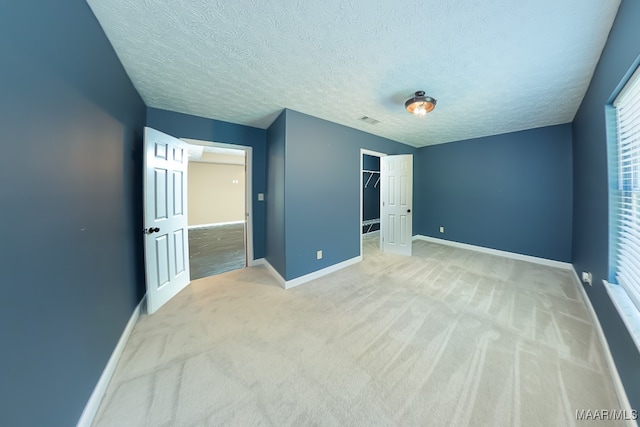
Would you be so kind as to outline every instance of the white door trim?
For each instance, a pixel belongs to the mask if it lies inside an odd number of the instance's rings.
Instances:
[[[245,170],[245,188],[246,224],[246,236],[245,241],[247,258],[246,260],[247,266],[255,266],[253,238],[253,202],[252,175],[253,151],[253,147],[248,146],[224,143],[186,138],[179,139],[191,144],[203,145],[212,147],[225,148],[245,151],[246,155]]]
[[[362,181],[363,163],[363,155],[368,155],[378,157],[384,157],[388,155],[388,154],[361,148],[360,151],[360,164],[359,177],[360,199],[360,205],[358,222],[359,226],[360,246],[360,251],[359,256],[362,257],[363,251],[362,252],[363,242],[362,228],[363,206],[363,185]],[[385,235],[384,234],[381,227],[380,231],[379,236]],[[378,236],[380,244],[381,246],[381,238]]]

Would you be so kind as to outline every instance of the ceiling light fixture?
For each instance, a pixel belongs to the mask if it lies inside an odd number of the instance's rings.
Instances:
[[[423,116],[432,111],[435,108],[437,100],[433,98],[425,95],[425,91],[416,91],[414,96],[405,102],[405,107],[408,112],[415,115]]]

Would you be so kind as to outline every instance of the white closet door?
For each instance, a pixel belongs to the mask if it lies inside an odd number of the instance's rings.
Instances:
[[[395,156],[386,156],[381,158],[381,217],[382,251],[410,256],[412,252],[412,171],[413,155],[397,155]]]

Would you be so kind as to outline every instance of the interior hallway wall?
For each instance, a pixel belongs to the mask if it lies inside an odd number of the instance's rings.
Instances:
[[[0,68],[0,128],[2,132],[2,154],[0,158],[0,217],[3,227],[0,248],[1,293],[0,302],[0,364],[3,368],[0,390],[0,426],[75,426],[131,315],[144,293],[142,234],[142,136],[146,108],[85,1],[42,2],[0,1],[0,50],[3,64]]]
[[[270,126],[267,132],[267,150],[266,154],[267,166],[267,192],[265,196],[266,204],[266,239],[265,258],[276,271],[284,278],[287,264],[285,238],[285,152],[286,124],[287,114],[284,110]]]
[[[245,170],[244,165],[237,165],[201,162],[189,162],[188,169],[188,226],[244,221],[245,215]]]

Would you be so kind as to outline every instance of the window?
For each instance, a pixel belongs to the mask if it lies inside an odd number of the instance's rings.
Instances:
[[[610,163],[611,201],[610,212],[612,221],[611,240],[611,267],[610,280],[622,286],[639,311],[640,309],[640,66],[638,68],[615,99],[613,106],[615,110],[617,135],[615,139],[615,147],[610,147]]]

